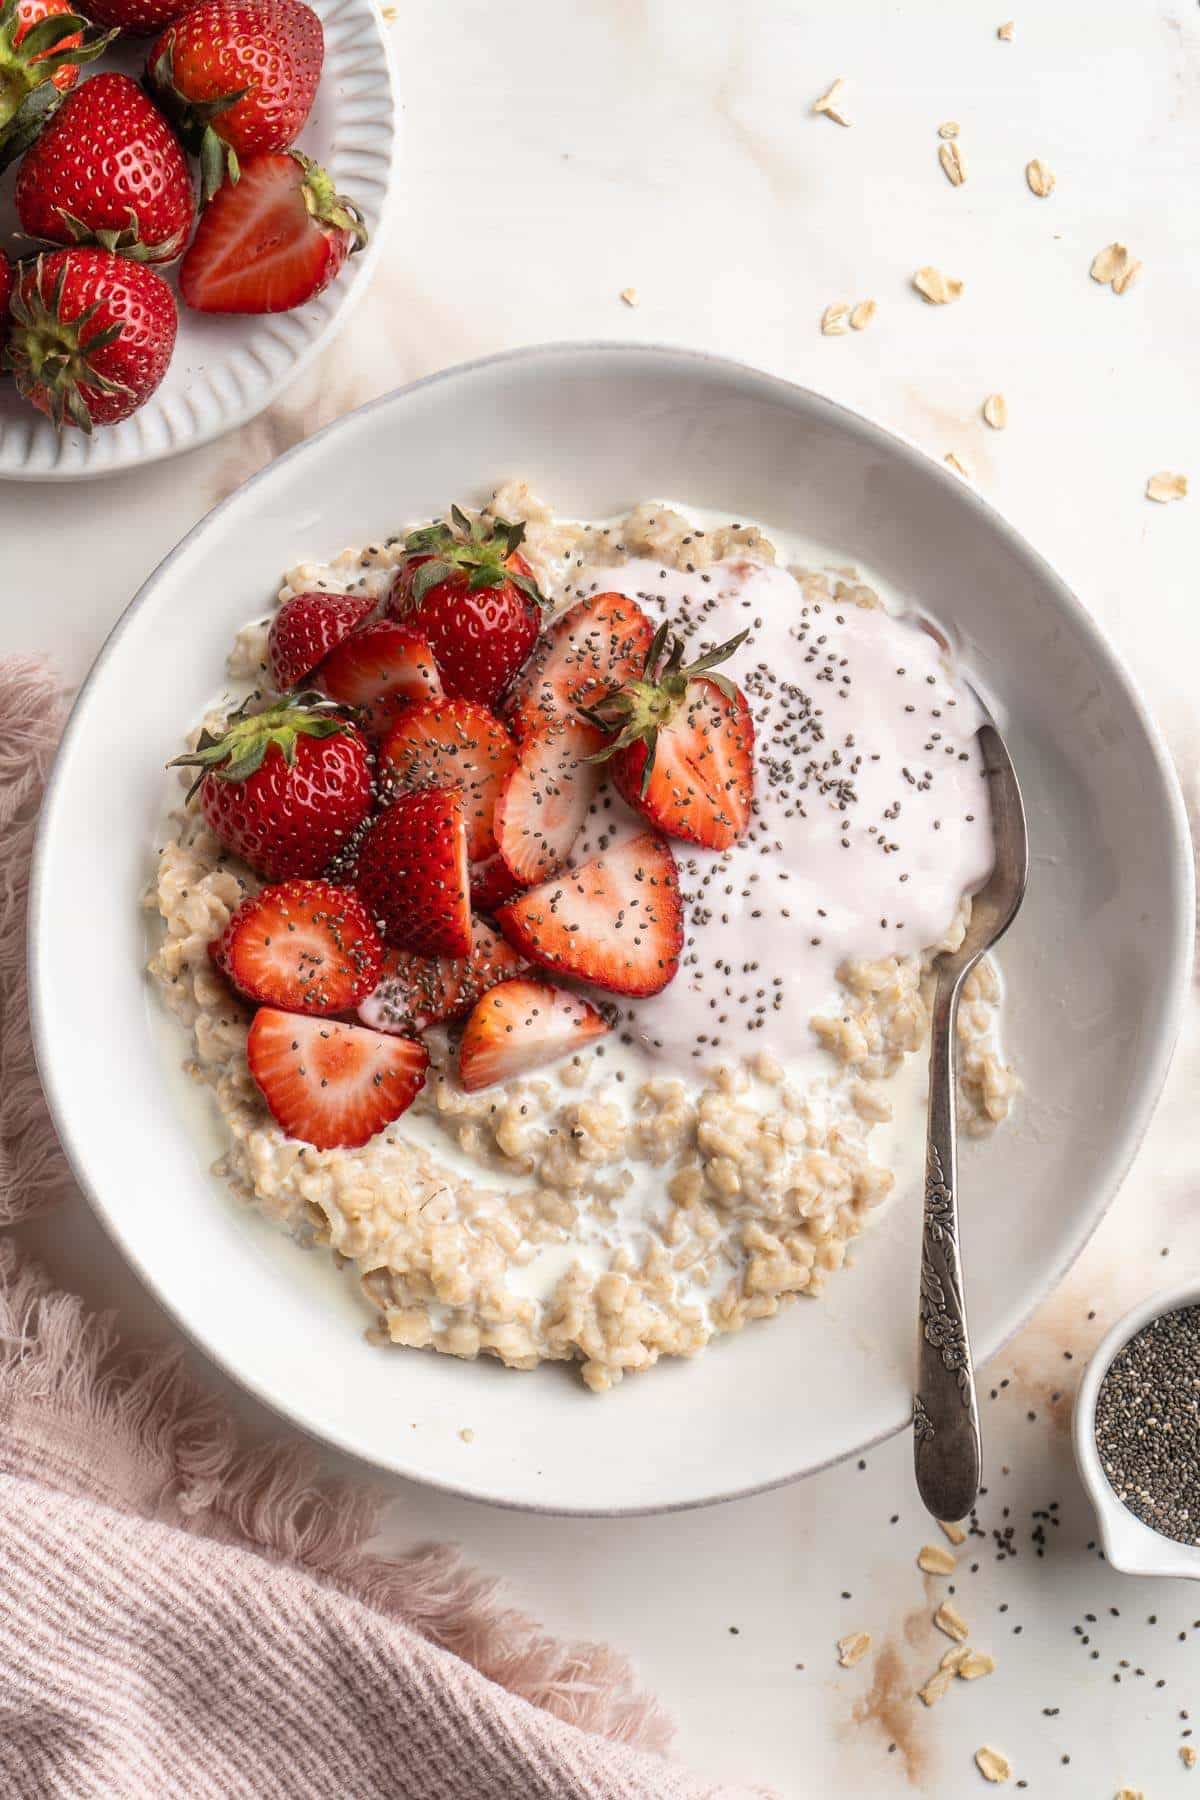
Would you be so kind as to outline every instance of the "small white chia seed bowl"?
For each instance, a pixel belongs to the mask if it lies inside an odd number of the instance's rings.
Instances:
[[[1100,1390],[1116,1356],[1144,1327],[1167,1314],[1200,1305],[1200,1282],[1195,1281],[1172,1289],[1157,1292],[1122,1317],[1103,1338],[1086,1367],[1076,1398],[1073,1417],[1073,1442],[1077,1466],[1097,1516],[1101,1543],[1109,1564],[1117,1571],[1141,1575],[1172,1576],[1200,1580],[1200,1546],[1179,1542],[1143,1523],[1118,1497],[1105,1474],[1096,1440],[1096,1410]]]

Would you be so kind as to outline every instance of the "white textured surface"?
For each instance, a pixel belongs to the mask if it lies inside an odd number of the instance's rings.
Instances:
[[[366,290],[382,244],[381,231],[397,154],[397,104],[384,24],[374,0],[313,0],[325,32],[325,63],[317,98],[297,144],[329,171],[337,188],[358,202],[371,235],[367,247],[351,259],[339,279],[308,305],[290,313],[251,318],[204,317],[179,304],[179,330],[171,366],[151,400],[121,425],[88,436],[74,430],[60,434],[6,382],[0,394],[0,478],[74,480],[136,467],[203,445],[259,414],[320,350],[330,343]],[[15,168],[0,183],[0,233],[12,254],[28,252],[11,200]],[[98,67],[120,67],[137,78],[145,61],[146,39],[108,55]],[[175,289],[175,269],[163,271]]]
[[[972,465],[981,488],[1059,568],[1127,656],[1166,729],[1191,798],[1200,764],[1195,716],[1200,497],[1158,508],[1141,497],[1152,471],[1176,467],[1198,480],[1195,321],[1200,311],[1200,233],[1188,188],[1200,149],[1200,16],[1187,4],[1125,8],[1062,0],[1017,13],[1012,44],[993,35],[1009,12],[924,1],[785,11],[767,0],[702,20],[681,0],[570,9],[514,0],[501,32],[478,0],[457,0],[446,10],[408,13],[393,29],[410,105],[398,228],[371,293],[347,334],[256,425],[192,458],[73,493],[71,556],[60,555],[61,491],[0,490],[0,630],[5,648],[50,648],[77,678],[134,588],[200,514],[254,468],[352,404],[441,365],[510,344],[573,336],[655,337],[744,356],[867,410],[939,454],[953,449]],[[1033,1796],[1107,1800],[1122,1784],[1185,1800],[1200,1775],[1179,1763],[1180,1708],[1198,1712],[1194,1586],[1111,1576],[1085,1548],[1093,1532],[1070,1456],[1063,1400],[1080,1359],[1121,1311],[1153,1286],[1197,1273],[1195,1115],[1200,1046],[1194,1009],[1162,1106],[1121,1197],[1068,1282],[988,1374],[1002,1397],[984,1404],[988,1481],[984,1529],[1013,1529],[1017,1558],[997,1565],[990,1543],[955,1598],[999,1670],[925,1714],[909,1693],[942,1652],[913,1555],[926,1538],[903,1440],[791,1489],[697,1514],[622,1522],[530,1519],[396,1485],[395,1540],[454,1536],[557,1628],[605,1635],[630,1649],[681,1720],[680,1750],[711,1772],[770,1780],[791,1800],[921,1793],[945,1800],[986,1793],[970,1757],[984,1741],[1005,1749]],[[161,1330],[166,1328],[84,1207],[27,1233],[67,1281]],[[876,1665],[837,1670],[833,1640],[860,1627],[893,1644],[914,1678],[899,1677],[896,1725],[856,1715]],[[1119,237],[1146,260],[1141,282],[1120,300],[1087,281],[1090,256]],[[958,306],[934,311],[908,292],[908,275],[927,262],[968,280]],[[823,339],[817,325],[826,304],[871,294],[881,303],[866,333]],[[959,119],[969,181],[952,190],[936,164],[936,124]],[[808,116],[809,102],[844,73],[850,131]],[[1064,1522],[1037,1561],[1029,1513],[1057,1499]],[[1021,171],[1038,154],[1057,171],[1054,197],[1033,199]],[[1009,399],[1009,430],[990,435],[977,409],[997,389]],[[637,312],[616,297],[629,284],[641,291]]]

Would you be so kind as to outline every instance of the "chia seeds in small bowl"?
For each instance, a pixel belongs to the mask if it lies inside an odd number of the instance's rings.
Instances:
[[[1102,1342],[1087,1368],[1076,1403],[1074,1427],[1076,1458],[1097,1512],[1106,1555],[1114,1568],[1144,1574],[1174,1574],[1200,1579],[1200,1286],[1194,1285],[1153,1297],[1121,1320]]]

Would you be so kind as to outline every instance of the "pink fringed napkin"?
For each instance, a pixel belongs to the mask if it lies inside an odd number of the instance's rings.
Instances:
[[[223,1408],[194,1385],[178,1349],[125,1349],[112,1319],[93,1316],[0,1240],[0,1797],[305,1796],[344,1800],[735,1800],[660,1757],[671,1729],[652,1700],[635,1692],[627,1664],[605,1647],[562,1645],[498,1604],[494,1589],[441,1548],[387,1560],[367,1550],[381,1496],[315,1481],[313,1452],[299,1441],[246,1451]],[[71,1185],[36,1080],[28,1033],[23,949],[29,858],[39,799],[63,717],[62,696],[42,664],[0,659],[0,1226],[59,1200]]]

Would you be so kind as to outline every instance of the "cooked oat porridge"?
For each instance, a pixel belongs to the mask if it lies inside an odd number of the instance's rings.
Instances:
[[[757,528],[650,503],[602,525],[559,520],[519,482],[499,489],[479,522],[455,515],[468,543],[507,521],[503,551],[544,610],[538,650],[492,708],[496,776],[409,781],[407,797],[454,814],[459,861],[439,868],[437,894],[469,878],[471,962],[424,942],[424,889],[368,879],[369,843],[397,802],[343,832],[321,866],[385,950],[338,947],[367,992],[347,1009],[334,993],[270,1016],[288,1042],[265,1044],[265,997],[239,976],[229,935],[265,882],[215,829],[202,789],[174,811],[148,904],[157,915],[150,978],[190,1036],[188,1070],[211,1090],[229,1141],[218,1168],[235,1191],[307,1245],[326,1247],[355,1266],[379,1342],[498,1359],[512,1369],[574,1360],[593,1391],[820,1292],[893,1189],[893,1173],[872,1155],[872,1134],[892,1116],[891,1079],[927,1039],[928,968],[939,949],[958,944],[993,856],[987,794],[975,736],[979,709],[935,627],[889,608],[851,569],[791,564]],[[650,808],[681,716],[633,741],[645,695],[622,664],[614,705],[607,671],[587,658],[588,692],[572,689],[573,760],[521,787],[530,742],[562,743],[535,710],[551,692],[555,623],[598,613],[672,631],[649,644],[665,692],[676,674],[713,734],[735,705],[749,723],[724,748],[716,846],[684,820],[678,834]],[[392,638],[376,613],[422,563],[443,554],[417,533],[292,569],[277,602],[345,598],[329,633],[346,633],[305,681],[357,713],[370,742],[369,779],[387,799],[400,756],[386,732],[442,706],[439,651],[396,692],[374,672]],[[372,1062],[372,1085],[407,1084],[388,1121],[359,1144],[293,1128],[302,1028],[326,1040],[348,1031],[412,1053],[403,1067]],[[980,1134],[1005,1119],[1018,1084],[998,1045],[999,977],[988,958],[969,977],[960,1014],[960,1121]],[[239,699],[249,721],[276,707],[281,651],[269,617],[245,626],[232,646],[223,700],[192,736],[202,764]],[[655,940],[659,976],[644,980],[645,945],[672,911],[675,943]],[[366,647],[377,657],[362,688],[361,655],[340,689],[331,672]],[[737,771],[752,768],[752,799],[737,816]],[[613,915],[601,901],[626,876],[633,884]],[[621,775],[624,736],[647,765]],[[577,871],[580,919],[562,916]],[[439,738],[436,769],[461,773]],[[718,667],[696,669],[717,644],[729,651]],[[628,895],[642,911],[629,949]],[[590,931],[595,960],[578,960]]]

